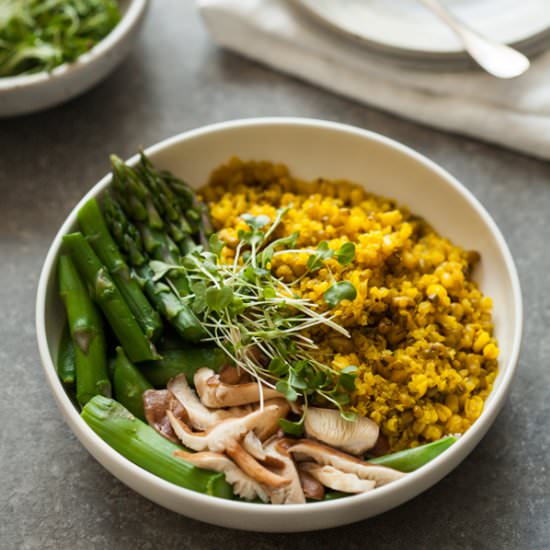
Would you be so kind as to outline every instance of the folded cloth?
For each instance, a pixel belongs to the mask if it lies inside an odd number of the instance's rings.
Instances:
[[[286,0],[197,0],[199,10],[215,40],[224,47],[325,88],[362,102],[425,124],[489,141],[539,157],[550,159],[550,51],[538,56],[527,73],[513,80],[499,80],[476,70],[453,72],[431,72],[399,67],[372,57],[366,49],[327,30]]]

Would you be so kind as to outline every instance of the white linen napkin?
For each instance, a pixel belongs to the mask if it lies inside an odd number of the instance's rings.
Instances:
[[[197,0],[199,10],[215,40],[224,47],[325,88],[354,99],[425,124],[475,137],[550,160],[550,51],[535,58],[530,69],[525,75],[513,80],[498,80],[479,71],[445,72],[431,72],[401,68],[372,58],[364,48],[326,30],[285,0]]]

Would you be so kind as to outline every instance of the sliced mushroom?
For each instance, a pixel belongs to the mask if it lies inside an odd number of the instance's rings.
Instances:
[[[238,384],[248,382],[252,379],[249,374],[241,368],[230,365],[224,365],[219,372],[220,381],[226,384]]]
[[[258,461],[263,463],[268,466],[275,468],[281,468],[285,465],[281,461],[271,456],[266,453],[260,440],[252,430],[246,434],[242,442],[242,445],[245,450]]]
[[[298,472],[301,484],[305,497],[310,499],[317,500],[322,500],[325,494],[325,490],[323,484],[318,481],[309,473],[301,467],[305,464],[310,464],[308,463],[300,463],[297,467]]]
[[[270,499],[273,504],[292,504],[305,503],[305,498],[296,466],[281,439],[275,436],[265,443],[264,448],[267,455],[283,464],[282,468],[272,468],[277,474],[286,479],[291,480],[288,484],[282,487],[268,491]]]
[[[215,410],[211,410],[203,405],[192,388],[188,384],[185,374],[180,374],[169,381],[167,387],[173,394],[185,409],[188,415],[190,425],[195,429],[201,431],[205,430],[224,419],[244,416],[254,410],[252,407],[236,407],[226,410],[219,409]]]
[[[332,466],[343,472],[356,474],[359,478],[372,480],[376,482],[376,486],[380,486],[401,478],[407,474],[394,469],[365,462],[355,457],[314,441],[302,439],[289,448],[289,452],[293,455],[295,459],[300,460],[305,456],[308,461],[312,459],[319,464]]]
[[[178,439],[174,431],[166,414],[166,410],[171,410],[175,417],[183,420],[187,419],[186,411],[179,403],[169,390],[146,390],[143,394],[144,412],[147,423],[162,435],[173,442],[177,443]]]
[[[263,448],[262,443],[252,430],[246,434],[243,440],[242,444],[244,448],[249,454],[255,458],[260,461],[264,461],[267,456]]]
[[[334,447],[356,455],[364,454],[367,450],[374,446],[378,438],[379,428],[375,422],[365,417],[359,417],[354,421],[349,421],[343,418],[338,410],[321,408],[309,407],[306,412],[304,424],[306,435]]]
[[[289,484],[291,480],[272,472],[263,466],[252,456],[246,452],[240,444],[236,442],[231,442],[225,450],[226,454],[240,467],[243,472],[263,485],[272,489],[278,489]]]
[[[279,398],[275,399],[270,399],[264,403],[264,407],[276,406],[278,410],[277,416],[274,416],[271,422],[266,422],[255,428],[255,434],[261,442],[265,441],[277,432],[279,428],[278,420],[287,416],[290,409],[288,401],[284,398]]]
[[[289,401],[289,405],[292,412],[296,415],[301,417],[303,413],[303,404],[300,400],[296,400],[294,401]]]
[[[312,462],[305,462],[300,465],[300,471],[308,474],[323,485],[331,489],[348,493],[360,493],[369,491],[375,489],[376,482],[371,480],[361,479],[355,474],[342,472],[332,466],[326,465],[323,466]]]
[[[389,441],[385,435],[381,432],[380,432],[377,440],[374,446],[370,448],[368,453],[370,457],[371,456],[376,457],[383,456],[389,453],[390,449]]]
[[[174,455],[197,467],[218,472],[225,474],[226,481],[231,484],[235,493],[246,500],[254,500],[257,496],[266,503],[269,499],[266,490],[254,479],[246,474],[234,463],[227,457],[220,453],[206,451],[195,453],[191,453],[181,450],[176,450]]]
[[[213,370],[206,368],[201,368],[194,374],[194,384],[201,401],[205,406],[214,408],[239,406],[259,402],[262,395],[264,400],[280,397],[282,397],[282,393],[254,382],[250,382],[242,384],[226,384],[221,381],[219,376]]]
[[[252,412],[245,416],[236,418],[229,418],[224,420],[202,432],[193,432],[189,426],[174,416],[171,411],[167,411],[168,418],[177,436],[184,445],[196,451],[200,451],[209,450],[217,452],[221,452],[225,450],[229,444],[240,439],[245,433],[256,428],[260,429],[266,426],[271,426],[277,423],[283,409],[276,404],[273,404]]]
[[[167,387],[177,399],[187,412],[191,426],[198,430],[204,430],[223,418],[212,418],[212,413],[203,405],[187,382],[186,374],[180,374],[168,382]]]

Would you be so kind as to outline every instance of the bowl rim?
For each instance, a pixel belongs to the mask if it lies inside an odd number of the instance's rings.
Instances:
[[[128,0],[127,9],[123,12],[120,20],[116,26],[90,50],[80,55],[73,62],[66,62],[54,68],[50,71],[41,71],[37,73],[0,77],[0,93],[23,88],[27,88],[60,79],[68,75],[76,73],[97,60],[114,48],[122,41],[139,21],[147,6],[149,0]]]
[[[54,237],[42,268],[38,285],[36,303],[36,330],[39,352],[46,377],[59,407],[80,441],[89,451],[92,447],[106,460],[126,470],[144,486],[154,487],[173,500],[186,500],[191,504],[206,505],[212,508],[254,513],[266,517],[271,515],[281,517],[289,513],[311,513],[317,510],[335,510],[380,500],[394,493],[412,491],[412,497],[420,492],[413,489],[416,484],[428,488],[448,473],[443,465],[447,462],[454,463],[449,472],[468,455],[491,425],[502,405],[516,370],[520,349],[523,324],[523,309],[519,278],[512,256],[500,231],[490,215],[474,195],[453,176],[433,161],[409,147],[375,132],[345,124],[318,119],[295,117],[263,117],[232,120],[213,124],[186,131],[161,141],[145,149],[146,154],[153,155],[176,144],[208,134],[245,127],[280,126],[309,127],[313,129],[336,131],[379,143],[413,159],[439,176],[465,199],[489,229],[503,258],[511,283],[513,305],[517,313],[513,327],[513,342],[509,360],[499,387],[492,390],[491,399],[471,428],[443,453],[424,466],[402,478],[370,492],[349,496],[343,499],[287,505],[264,505],[220,498],[196,492],[166,481],[131,462],[101,439],[84,421],[70,400],[57,375],[54,361],[49,352],[46,334],[46,300],[48,284],[59,253],[62,237],[76,221],[76,212],[87,200],[98,195],[110,184],[111,177],[108,173],[92,187],[73,208]],[[137,153],[127,161],[130,165],[136,163],[140,157]],[[434,470],[439,477],[431,484],[428,478]]]

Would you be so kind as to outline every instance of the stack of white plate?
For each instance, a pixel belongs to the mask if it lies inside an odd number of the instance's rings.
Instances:
[[[417,0],[293,0],[320,22],[360,42],[373,53],[393,62],[430,69],[461,68],[471,63],[460,42],[451,30]],[[550,46],[550,0],[446,0],[445,4],[456,16],[484,35],[499,42],[513,46],[529,56],[534,56]]]

